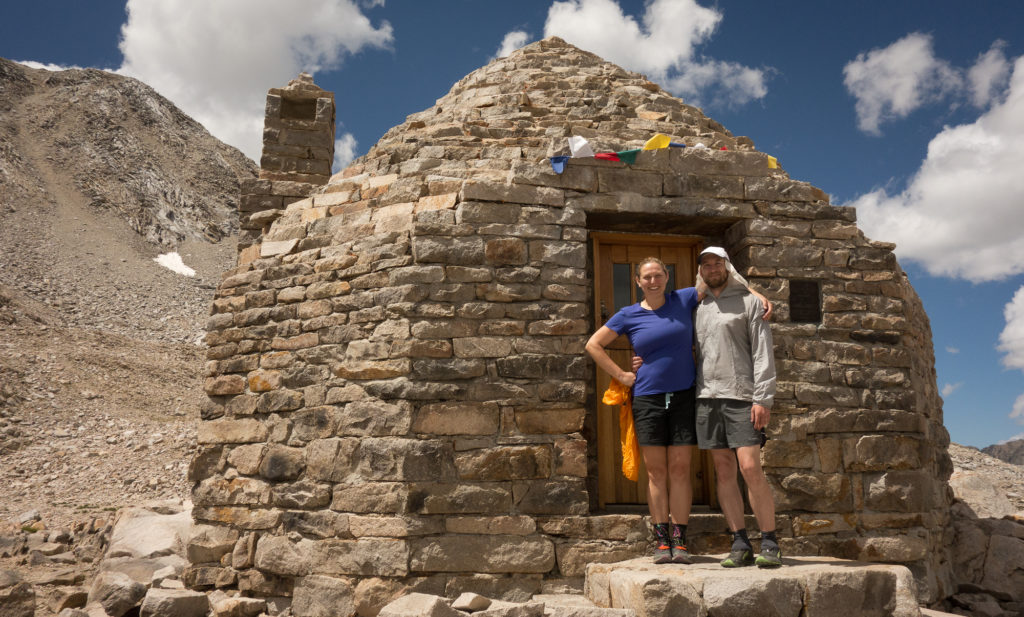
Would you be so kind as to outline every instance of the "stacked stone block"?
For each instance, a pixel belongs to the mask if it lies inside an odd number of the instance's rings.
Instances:
[[[260,173],[259,178],[245,181],[241,184],[239,249],[241,262],[247,262],[260,256],[253,244],[258,244],[263,231],[276,219],[288,204],[306,197],[327,183],[331,175],[334,153],[335,109],[333,93],[322,90],[314,84],[310,75],[303,73],[285,87],[268,91]]]
[[[582,350],[593,326],[589,231],[681,233],[726,246],[743,273],[778,303],[774,333],[780,387],[763,461],[776,493],[783,547],[790,554],[827,555],[906,564],[913,568],[925,600],[943,596],[947,582],[948,460],[927,317],[888,245],[867,240],[857,228],[853,209],[830,206],[823,191],[769,167],[769,157],[644,79],[549,38],[472,73],[428,111],[414,115],[318,192],[287,204],[264,227],[252,254],[221,281],[209,321],[207,374],[198,453],[191,467],[195,519],[208,536],[231,535],[233,547],[188,571],[193,586],[235,587],[249,595],[304,598],[327,593],[370,612],[403,590],[453,596],[465,590],[516,601],[560,583],[579,586],[586,563],[640,556],[647,546],[644,516],[594,514],[594,369]],[[641,145],[655,131],[694,147],[642,152],[634,165],[574,158],[560,176],[546,162],[571,133],[620,149]],[[815,280],[821,287],[822,323],[790,323],[788,289],[791,280]],[[714,548],[724,529],[696,521],[690,530],[697,552]]]

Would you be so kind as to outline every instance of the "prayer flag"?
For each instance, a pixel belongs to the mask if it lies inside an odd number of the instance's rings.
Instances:
[[[653,150],[662,149],[668,147],[670,143],[670,138],[666,135],[658,133],[656,134],[645,143],[642,149],[645,150]]]
[[[571,136],[568,139],[571,156],[575,158],[586,157],[593,157],[594,153],[587,140],[581,136]]]
[[[778,168],[777,159],[778,158],[768,155],[768,168],[771,169],[776,169]]]
[[[669,142],[669,147],[683,148],[687,147],[685,143],[673,142]]]
[[[632,150],[621,151],[617,153],[619,160],[629,165],[635,164],[636,158],[638,153],[642,151],[642,149],[630,149]]]
[[[570,157],[568,156],[551,156],[550,160],[553,171],[557,174],[563,173],[566,164]]]
[[[613,161],[619,161],[620,159],[618,153],[597,153],[593,156],[598,159]]]

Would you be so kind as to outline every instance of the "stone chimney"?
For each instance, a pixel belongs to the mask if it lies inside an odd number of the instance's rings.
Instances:
[[[308,73],[302,73],[283,88],[273,88],[268,91],[259,178],[245,181],[241,184],[240,215],[240,232],[238,242],[239,264],[247,263],[259,258],[263,231],[280,216],[289,204],[307,197],[330,180],[334,153],[335,115],[334,94],[317,87]]]

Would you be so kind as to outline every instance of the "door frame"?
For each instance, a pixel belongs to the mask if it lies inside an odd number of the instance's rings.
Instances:
[[[622,455],[615,450],[619,448],[617,411],[613,418],[601,417],[603,405],[601,399],[603,392],[597,391],[595,401],[595,416],[597,432],[597,487],[599,508],[604,509],[609,505],[646,504],[646,474],[641,460],[641,474],[636,484],[622,477],[620,463]],[[670,234],[648,234],[590,231],[593,269],[593,300],[594,332],[604,324],[601,306],[603,269],[611,265],[611,256],[607,252],[612,245],[663,247],[675,247],[691,250],[693,271],[689,273],[689,280],[694,280],[696,273],[696,256],[706,241],[703,236]],[[718,506],[713,460],[710,453],[695,449],[691,469],[691,478],[695,491],[695,496],[705,496],[694,500],[694,505]],[[625,489],[626,494],[637,494],[637,502],[617,501],[616,495],[625,492],[614,484],[635,486],[635,490]],[[594,384],[598,386],[603,371],[595,365]],[[614,439],[608,436],[609,431],[614,432]],[[607,474],[614,474],[614,478],[609,478]]]

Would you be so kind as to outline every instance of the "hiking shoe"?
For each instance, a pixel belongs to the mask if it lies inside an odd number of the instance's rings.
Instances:
[[[780,548],[777,546],[770,546],[768,547],[763,547],[760,553],[755,560],[756,565],[760,568],[774,568],[782,565],[781,552]]]
[[[672,562],[682,564],[692,564],[693,561],[685,545],[677,539],[674,539],[672,546]]]
[[[749,566],[755,563],[752,547],[734,548],[727,557],[720,562],[721,566],[728,568]]]
[[[668,543],[658,539],[655,546],[654,553],[654,563],[658,564],[671,563],[673,556],[670,545]]]

